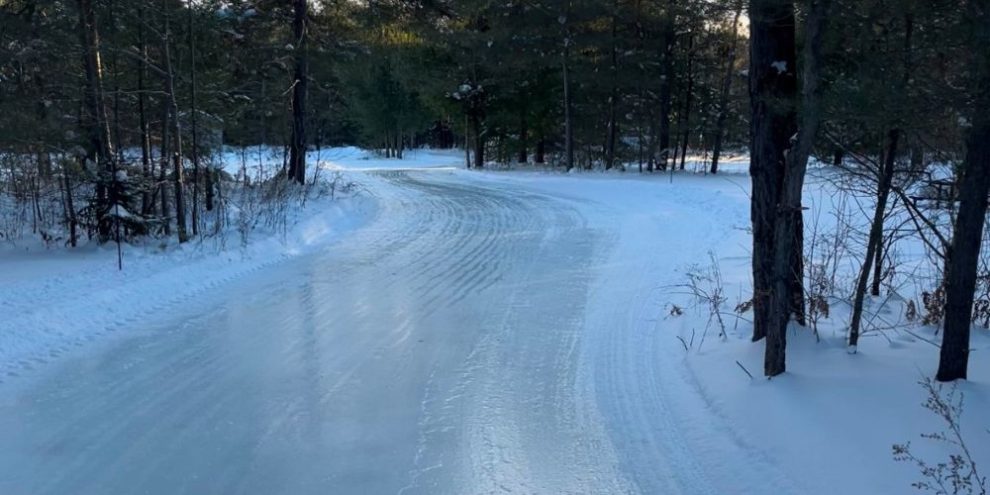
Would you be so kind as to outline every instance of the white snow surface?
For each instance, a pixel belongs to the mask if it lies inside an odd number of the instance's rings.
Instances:
[[[361,183],[362,193],[347,199],[311,201],[285,236],[260,236],[245,248],[216,249],[209,246],[125,247],[125,271],[117,272],[113,246],[54,252],[6,249],[0,255],[0,494],[206,493],[423,493],[868,494],[909,492],[918,475],[912,466],[891,460],[891,444],[909,441],[937,460],[948,452],[917,437],[942,426],[919,405],[925,396],[915,382],[938,362],[930,328],[867,334],[853,356],[842,345],[842,316],[825,323],[819,344],[806,328],[791,328],[787,375],[762,380],[762,344],[749,342],[750,324],[730,316],[725,339],[708,325],[708,313],[679,294],[688,269],[717,255],[731,306],[749,297],[748,178],[741,174],[657,176],[464,171],[460,153],[418,150],[402,161],[380,159],[358,149],[321,151],[321,169]],[[990,466],[988,338],[975,331],[963,424],[975,456]],[[233,175],[249,161],[232,149],[223,164]],[[829,198],[826,182],[809,179],[811,198]],[[670,316],[671,303],[685,308],[682,316]]]

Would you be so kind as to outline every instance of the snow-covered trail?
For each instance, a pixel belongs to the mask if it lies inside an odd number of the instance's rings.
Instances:
[[[681,350],[671,335],[657,335],[653,322],[663,314],[654,289],[678,280],[677,269],[716,242],[732,242],[720,229],[695,225],[677,210],[710,208],[699,191],[670,188],[650,200],[649,210],[636,206],[642,195],[620,200],[624,189],[642,191],[656,183],[602,179],[601,195],[617,201],[611,204],[568,191],[578,180],[568,178],[472,177],[468,174],[438,170],[367,172],[369,189],[381,202],[370,224],[324,250],[254,272],[132,328],[129,336],[56,362],[21,382],[0,386],[0,494],[118,493],[453,493],[788,493],[796,490],[712,413],[680,364]],[[739,216],[732,201],[719,200],[727,211],[707,215]]]

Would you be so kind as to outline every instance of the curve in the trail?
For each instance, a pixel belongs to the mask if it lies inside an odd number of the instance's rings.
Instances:
[[[190,493],[370,493],[374,494],[601,493],[723,493],[733,474],[713,475],[713,462],[698,455],[698,421],[684,422],[699,398],[660,339],[643,331],[651,299],[638,296],[658,273],[641,265],[643,246],[627,242],[629,225],[606,206],[515,183],[467,179],[444,170],[367,172],[368,191],[380,200],[374,218],[344,242],[246,275],[135,325],[129,336],[58,361],[31,378],[31,387],[0,388],[0,494]],[[752,455],[741,444],[723,455]],[[685,244],[664,249],[693,249]]]

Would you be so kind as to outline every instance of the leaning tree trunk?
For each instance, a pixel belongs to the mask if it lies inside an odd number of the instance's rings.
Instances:
[[[719,102],[719,110],[716,122],[716,126],[713,147],[712,162],[710,170],[711,174],[717,174],[722,145],[728,114],[729,98],[731,91],[731,86],[736,58],[737,46],[738,26],[742,11],[743,4],[740,0],[736,6],[733,20],[733,24],[728,55],[725,72],[723,78],[721,92]]]
[[[858,279],[854,296],[848,343],[851,352],[855,353],[860,335],[864,301],[871,269],[875,263],[878,271],[880,267],[876,257],[880,255],[883,241],[883,227],[888,199],[891,191],[894,168],[900,140],[903,133],[899,128],[893,128],[888,132],[887,147],[884,151],[882,168],[878,181],[877,202],[868,239],[866,255]],[[909,11],[905,16],[904,60],[902,77],[900,81],[900,91],[906,91],[912,75],[911,59],[913,24],[913,16]]]
[[[797,125],[794,105],[797,89],[795,71],[795,19],[793,5],[789,0],[751,0],[750,91],[752,112],[751,123],[751,157],[750,174],[752,179],[751,218],[753,227],[754,323],[753,341],[766,337],[765,375],[774,376],[785,371],[786,324],[788,311],[775,315],[771,296],[775,285],[787,287],[777,294],[777,300],[789,301],[789,282],[778,272],[790,270],[791,251],[776,248],[778,237],[775,232],[787,157],[791,137],[795,134]],[[782,264],[787,263],[787,270],[775,270],[775,266]],[[787,232],[781,232],[780,238],[790,238]],[[800,200],[800,188],[798,188],[798,205]]]
[[[990,184],[990,115],[985,110],[990,107],[990,53],[985,49],[990,40],[990,9],[986,0],[970,0],[968,4],[974,29],[971,38],[976,56],[975,65],[979,75],[972,122],[967,141],[967,151],[959,189],[959,211],[955,220],[953,237],[946,261],[946,299],[943,338],[936,380],[947,381],[967,378],[970,333],[973,301]]]
[[[293,32],[295,44],[295,61],[292,106],[292,132],[289,163],[289,179],[294,180],[299,184],[305,184],[306,152],[305,102],[308,83],[308,63],[306,51],[307,27],[307,0],[294,0]]]
[[[848,344],[851,351],[855,351],[858,344],[866,290],[874,260],[882,240],[884,219],[886,214],[886,208],[891,188],[898,143],[902,132],[898,129],[891,129],[888,134],[888,142],[883,164],[878,183],[877,203],[875,209],[868,238],[866,255],[858,278],[854,297]]]

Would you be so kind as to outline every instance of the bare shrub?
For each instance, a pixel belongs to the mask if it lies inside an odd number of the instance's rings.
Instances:
[[[686,284],[680,286],[684,292],[693,298],[697,306],[703,306],[708,311],[709,315],[705,330],[699,343],[699,348],[703,343],[710,327],[715,323],[718,327],[720,338],[726,339],[726,328],[722,313],[722,307],[727,300],[724,291],[724,285],[718,260],[714,252],[708,251],[710,262],[706,267],[695,266],[688,270],[686,275],[688,280]]]
[[[955,384],[951,385],[946,393],[941,385],[937,385],[930,377],[926,377],[918,383],[927,391],[927,397],[922,406],[940,418],[944,425],[944,430],[932,433],[924,433],[919,435],[924,439],[947,445],[953,450],[947,459],[933,463],[917,456],[911,449],[911,442],[892,445],[894,459],[899,462],[909,462],[917,466],[923,479],[911,484],[919,490],[933,492],[940,495],[959,494],[987,495],[987,479],[979,474],[976,462],[972,456],[961,430],[960,420],[963,410],[963,393],[959,392]]]

